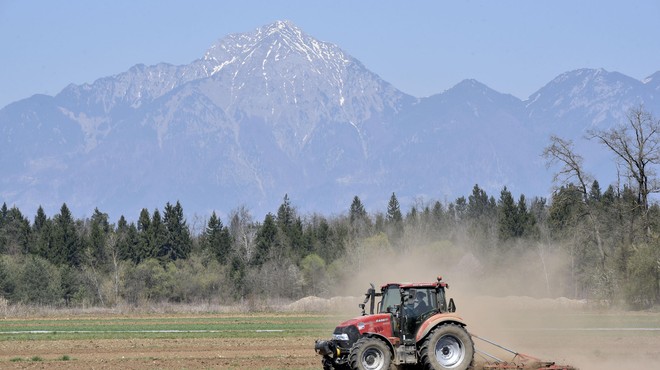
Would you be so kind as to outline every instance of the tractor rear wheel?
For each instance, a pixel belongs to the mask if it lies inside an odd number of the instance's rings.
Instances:
[[[432,331],[424,342],[420,350],[421,361],[428,370],[444,370],[448,369],[457,370],[466,370],[472,366],[474,357],[474,345],[471,337],[467,331],[461,326],[454,324],[445,324],[436,328]]]
[[[390,366],[392,356],[389,348],[382,340],[374,338],[369,338],[365,337],[358,340],[353,346],[351,350],[349,361],[352,370],[388,370]]]

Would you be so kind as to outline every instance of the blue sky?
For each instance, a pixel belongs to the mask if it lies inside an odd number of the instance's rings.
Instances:
[[[561,73],[580,68],[603,68],[641,79],[660,70],[660,0],[621,1],[570,0],[388,1],[323,1],[235,0],[231,1],[125,0],[73,0],[59,1],[37,0],[0,0],[0,107],[37,93],[55,95],[70,83],[80,84],[123,72],[138,63],[151,64],[159,63],[186,64],[202,56],[210,45],[227,34],[247,32],[276,20],[289,20],[315,38],[338,45],[384,79],[405,92],[420,97],[442,92],[466,78],[474,78],[496,90],[524,99]]]

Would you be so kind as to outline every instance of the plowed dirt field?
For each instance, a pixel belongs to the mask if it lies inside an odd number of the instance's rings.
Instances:
[[[292,338],[264,338],[254,339],[242,338],[234,340],[228,338],[156,339],[105,339],[83,340],[24,340],[0,343],[0,368],[5,369],[310,369],[319,368],[319,360],[312,349],[314,340],[310,337]],[[41,360],[33,361],[34,356],[38,356]],[[68,360],[62,360],[63,356],[68,356]]]
[[[321,369],[320,358],[312,351],[315,339],[329,337],[334,326],[351,316],[314,313],[224,314],[170,314],[88,315],[0,318],[0,369]],[[569,364],[584,370],[657,369],[660,362],[660,313],[598,312],[580,309],[562,309],[538,310],[518,300],[514,308],[504,307],[501,301],[472,302],[464,307],[481,307],[480,311],[467,309],[462,313],[471,332],[502,344],[517,351],[564,364]],[[487,347],[476,341],[477,347],[506,359],[507,354]]]

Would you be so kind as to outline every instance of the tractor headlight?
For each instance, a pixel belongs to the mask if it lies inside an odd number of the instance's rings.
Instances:
[[[348,341],[349,339],[349,337],[347,333],[335,334],[337,333],[333,334],[333,339],[341,341]]]

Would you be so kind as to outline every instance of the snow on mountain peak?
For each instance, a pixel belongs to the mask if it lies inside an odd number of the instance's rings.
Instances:
[[[276,51],[275,55],[267,52],[266,57],[283,58],[289,54],[297,54],[302,55],[310,62],[317,60],[340,59],[347,63],[350,58],[346,57],[339,47],[333,44],[321,42],[306,34],[291,22],[286,21],[277,21],[271,24],[257,28],[254,32],[229,35],[221,39],[209,48],[205,54],[202,60],[215,62],[218,66],[225,64],[232,59],[232,56],[241,55],[252,57],[258,49]]]

